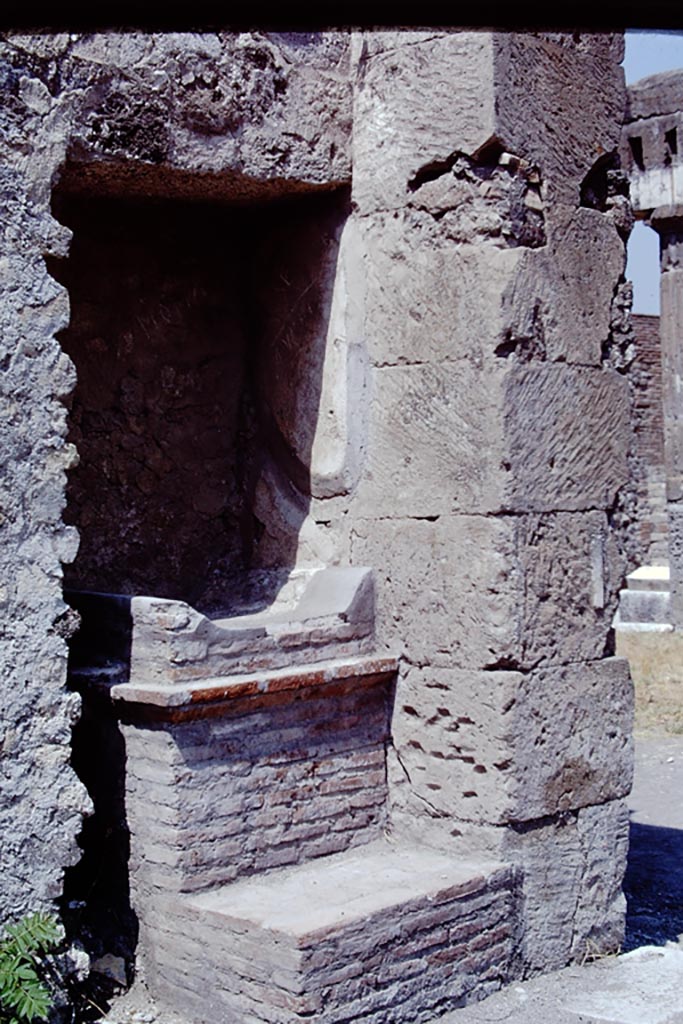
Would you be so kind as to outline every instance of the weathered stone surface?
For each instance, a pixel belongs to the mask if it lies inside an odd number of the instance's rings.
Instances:
[[[71,728],[78,714],[79,699],[65,691],[66,637],[72,630],[61,594],[61,563],[74,558],[79,543],[74,531],[62,524],[66,470],[75,463],[75,450],[66,443],[66,413],[61,401],[70,392],[74,382],[73,368],[52,335],[66,323],[68,307],[64,290],[48,276],[42,256],[58,237],[48,210],[32,206],[28,193],[32,183],[21,173],[5,166],[13,140],[14,118],[22,115],[21,101],[10,92],[1,115],[8,130],[1,153],[2,265],[3,323],[0,363],[0,440],[2,471],[0,490],[2,641],[3,706],[0,726],[1,780],[0,810],[2,891],[0,917],[14,916],[31,909],[48,908],[61,892],[64,868],[80,857],[75,838],[91,803],[69,765]]]
[[[85,85],[73,144],[80,160],[89,164],[80,175],[80,188],[89,181],[101,192],[122,190],[182,196],[193,185],[185,178],[155,170],[159,165],[224,178],[205,182],[208,194],[258,195],[287,190],[286,181],[304,183],[310,188],[350,180],[349,141],[351,94],[348,72],[349,33],[333,33],[328,45],[319,33],[299,34],[299,51],[315,53],[314,61],[290,60],[291,36],[281,52],[277,33],[268,38],[261,33],[215,34],[165,33],[130,37],[113,34],[82,37],[73,47],[67,67],[74,82]],[[129,160],[143,161],[137,169],[124,165]]]
[[[502,464],[507,454],[503,434],[501,392],[508,367],[504,360],[483,366],[467,360],[410,366],[383,367],[374,369],[370,382],[371,403],[364,471],[355,495],[354,509],[355,515],[368,516],[373,509],[382,508],[382,515],[424,517],[459,511],[488,511],[500,507],[507,472]]]
[[[519,663],[526,666],[591,661],[603,655],[609,630],[617,607],[618,594],[625,568],[625,562],[604,512],[586,512],[520,516],[516,523],[517,563],[514,579],[518,588],[515,602],[518,616],[520,643]]]
[[[628,100],[626,114],[626,122],[667,114],[683,109],[683,76],[680,70],[670,70],[642,78],[629,86],[627,92]]]
[[[364,245],[363,260],[367,275],[367,293],[365,313],[366,342],[371,360],[380,366],[468,359],[476,366],[504,340],[507,323],[503,310],[503,297],[518,266],[522,254],[517,250],[489,250],[473,244],[454,247],[421,228],[408,213],[398,216],[378,215],[361,219],[360,233]]]
[[[369,49],[364,36],[358,44],[359,79],[354,97],[354,173],[353,198],[361,214],[400,208],[405,202],[409,184],[422,169],[447,160],[455,151],[474,155],[495,133],[493,47],[491,34],[475,32],[461,32],[449,34],[435,33],[413,39],[407,46],[399,46],[395,34],[373,38]],[[458,103],[453,102],[452,81],[458,81]]]
[[[351,538],[351,554],[354,562],[367,557],[377,568],[377,633],[379,644],[404,655],[411,663],[481,665],[515,657],[518,637],[514,609],[514,522],[501,518],[441,516],[434,519],[388,519],[354,523]],[[445,567],[437,573],[432,570],[434,565]]]
[[[517,510],[572,510],[609,507],[628,479],[629,470],[627,461],[629,422],[628,382],[617,372],[576,367],[528,365],[517,368],[506,380],[504,407],[505,434],[510,466],[509,508]],[[533,423],[533,444],[528,443]]]
[[[545,201],[548,208],[559,202],[578,203],[580,183],[597,160],[618,147],[625,100],[624,73],[618,62],[623,58],[623,35],[616,33],[580,33],[576,39],[568,33],[539,32],[535,33],[500,33],[495,36],[495,82],[505,84],[497,96],[496,131],[505,149],[524,157],[542,168],[546,186]]]
[[[626,660],[610,659],[600,662],[537,670],[524,674],[512,671],[466,672],[459,669],[409,668],[397,686],[393,733],[397,757],[411,784],[400,789],[397,798],[415,807],[423,805],[433,817],[499,824],[532,820],[574,808],[598,804],[626,795],[631,787],[633,754],[630,736],[634,699]]]
[[[628,850],[628,808],[624,800],[613,801],[560,815],[549,821],[544,819],[506,834],[507,856],[521,867],[524,873],[525,931],[520,950],[523,973],[534,973],[560,968],[573,959],[616,952],[623,941],[625,901],[621,888]]]
[[[397,518],[355,522],[351,534],[352,560],[377,566],[377,636],[391,651],[402,652],[412,664],[472,667],[525,666],[593,660],[603,655],[623,572],[623,561],[609,532],[605,515],[599,512],[517,516],[437,516],[434,520]],[[433,574],[432,565],[448,566],[448,571]]]
[[[375,368],[370,381],[372,399],[364,471],[355,496],[354,513],[364,516],[380,505],[388,515],[422,517],[458,512],[578,510],[610,506],[628,478],[628,382],[616,372],[502,359],[476,363],[468,360]]]
[[[556,361],[601,366],[602,348],[610,333],[610,305],[616,282],[625,268],[625,254],[623,242],[609,217],[597,210],[581,208],[569,214],[553,209],[548,228],[548,245],[541,250],[524,252],[518,273],[506,293],[503,317],[508,348],[523,359]]]

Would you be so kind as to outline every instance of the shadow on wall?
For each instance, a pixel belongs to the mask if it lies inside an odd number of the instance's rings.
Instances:
[[[103,666],[130,659],[130,597],[136,594],[183,599],[208,615],[233,614],[269,606],[296,563],[300,528],[310,508],[312,449],[318,420],[327,337],[341,234],[350,204],[346,190],[245,205],[160,198],[104,197],[78,191],[78,170],[66,171],[52,201],[55,216],[74,231],[69,260],[49,260],[49,271],[69,289],[72,320],[59,339],[77,369],[77,384],[69,407],[69,440],[76,445],[81,461],[69,476],[65,520],[79,528],[78,559],[64,570],[68,601],[78,610],[81,591],[120,596],[104,599],[107,631],[92,622],[71,640],[71,669],[81,661]],[[109,704],[71,677],[71,686],[83,690],[83,714],[74,732],[72,765],[92,796],[95,812],[81,835],[82,860],[65,874],[64,917],[95,959],[109,953],[124,958],[130,978],[138,932],[128,884],[129,837],[123,795],[125,756],[121,734]]]
[[[655,826],[632,822],[630,828],[630,844],[628,866],[624,882],[624,889],[627,900],[626,934],[624,944],[624,952],[644,945],[663,945],[668,941],[676,941],[683,932],[683,830]]]
[[[69,261],[51,261],[50,270],[69,290],[72,314],[60,341],[76,365],[78,381],[70,409],[70,439],[78,449],[81,464],[70,474],[65,519],[80,529],[79,557],[64,573],[67,589],[179,598],[212,615],[268,605],[296,560],[299,529],[308,511],[311,489],[310,457],[318,418],[327,332],[341,230],[347,215],[348,195],[338,192],[247,206],[170,200],[137,200],[80,195],[67,190],[55,193],[54,213],[75,232]],[[268,501],[269,517],[258,506],[264,478],[275,480],[276,496]]]

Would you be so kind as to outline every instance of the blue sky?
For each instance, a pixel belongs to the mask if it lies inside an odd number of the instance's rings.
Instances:
[[[683,32],[627,31],[625,59],[623,63],[627,85],[645,76],[667,70],[683,67]],[[659,314],[659,265],[658,238],[654,231],[638,222],[635,226],[629,241],[627,275],[634,283],[634,313]]]

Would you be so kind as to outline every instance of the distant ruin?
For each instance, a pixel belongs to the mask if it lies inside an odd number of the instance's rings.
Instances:
[[[628,89],[625,123],[622,135],[621,159],[630,176],[633,212],[659,234],[661,281],[661,316],[646,329],[653,337],[647,342],[641,333],[640,352],[650,351],[654,376],[637,369],[634,376],[641,414],[635,414],[641,485],[640,523],[647,536],[640,567],[630,574],[621,595],[616,626],[617,652],[628,657],[642,703],[666,704],[673,725],[683,720],[680,696],[681,632],[683,625],[683,542],[680,525],[683,507],[681,417],[683,412],[680,395],[681,361],[680,333],[683,322],[681,252],[683,233],[683,155],[679,150],[683,134],[683,71],[670,71],[644,78]]]
[[[614,656],[613,618],[625,576],[634,566],[634,395],[624,354],[631,332],[624,252],[632,216],[618,156],[625,101],[621,34],[399,31],[6,35],[1,44],[2,303],[4,656],[2,918],[69,898],[92,857],[110,874],[111,922],[132,944],[130,966],[159,1004],[193,1021],[407,1022],[435,1017],[518,978],[618,949],[623,935],[633,697],[627,661]]]

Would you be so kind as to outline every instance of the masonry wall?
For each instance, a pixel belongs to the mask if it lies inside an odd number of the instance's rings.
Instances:
[[[81,856],[76,839],[92,804],[70,765],[72,727],[79,714],[79,697],[66,688],[68,638],[78,621],[62,598],[63,566],[74,562],[78,548],[78,501],[67,511],[67,471],[76,469],[79,454],[67,435],[78,433],[78,414],[69,421],[67,410],[77,404],[75,366],[58,340],[71,319],[67,289],[55,279],[55,262],[68,256],[72,231],[52,214],[54,193],[130,201],[134,198],[217,203],[260,203],[279,198],[333,191],[349,182],[350,85],[348,79],[349,39],[343,32],[318,35],[48,34],[10,35],[0,40],[1,97],[0,187],[3,239],[0,255],[2,507],[0,555],[3,613],[0,827],[2,831],[0,920],[30,908],[50,907],[61,894],[64,869]],[[94,473],[86,443],[80,482],[94,512],[89,475]],[[103,557],[84,525],[84,568]],[[100,508],[109,541],[120,526],[113,511]],[[86,571],[71,576],[72,582],[100,585],[104,573]],[[186,482],[194,501],[210,505],[216,495]],[[300,500],[289,519],[295,535],[302,518]],[[121,568],[109,552],[107,586]],[[322,260],[313,244],[314,267],[308,273],[320,276]],[[275,253],[267,261],[272,276],[281,272]],[[135,417],[135,386],[124,414]],[[76,302],[75,330],[83,329],[83,313]],[[149,480],[141,464],[142,492]],[[161,457],[156,469],[169,470]],[[71,495],[79,488],[74,474]]]
[[[635,358],[631,373],[635,388],[634,419],[636,435],[636,445],[640,466],[639,495],[639,527],[641,544],[648,564],[668,564],[668,534],[666,496],[666,470],[664,456],[664,427],[663,420],[661,347],[659,329],[661,319],[657,316],[633,315]]]
[[[165,892],[193,892],[220,885],[253,873],[300,862],[379,837],[387,824],[385,746],[388,739],[390,695],[386,681],[366,688],[344,682],[330,686],[233,701],[229,707],[216,708],[205,718],[164,727],[161,722],[123,727],[131,771],[127,789],[127,815],[135,852],[131,867],[138,902],[145,906]]]
[[[263,316],[263,342],[277,373],[256,385],[270,395],[271,431],[253,488],[253,567],[371,565],[377,576],[377,646],[401,658],[388,769],[390,828],[456,853],[488,852],[523,869],[520,974],[561,965],[594,947],[612,951],[620,942],[631,764],[631,687],[624,661],[609,658],[611,622],[626,563],[620,527],[629,492],[630,398],[619,359],[628,209],[606,156],[617,149],[624,99],[621,36],[455,31],[164,36],[14,37],[4,42],[7,204],[8,422],[3,432],[10,499],[5,564],[14,659],[7,680],[10,711],[4,744],[15,742],[10,793],[31,767],[31,793],[1,811],[16,840],[5,852],[8,886],[3,909],[47,903],[57,895],[87,801],[67,764],[69,726],[78,704],[65,689],[67,609],[61,598],[62,566],[76,556],[76,531],[63,526],[67,466],[75,463],[65,405],[75,385],[73,368],[54,336],[68,324],[67,294],[46,271],[43,254],[66,255],[69,232],[50,215],[51,192],[247,204],[352,186],[351,208],[336,211],[320,254],[322,300],[303,316],[316,275],[313,261],[278,262],[279,228],[263,247],[272,314]],[[31,847],[42,836],[43,861]]]
[[[631,684],[626,663],[608,658],[611,623],[627,563],[617,523],[628,519],[630,399],[621,363],[625,251],[630,216],[622,179],[606,177],[617,150],[624,97],[620,38],[611,36],[371,33],[357,41],[360,71],[354,96],[354,213],[346,234],[351,259],[363,266],[368,416],[359,480],[346,496],[312,502],[311,517],[338,524],[337,558],[374,566],[378,577],[378,642],[401,655],[389,766],[393,825],[448,849],[502,854],[525,867],[523,971],[559,966],[593,946],[614,950],[622,935],[624,904],[620,889],[627,843],[626,795],[631,787]]]

